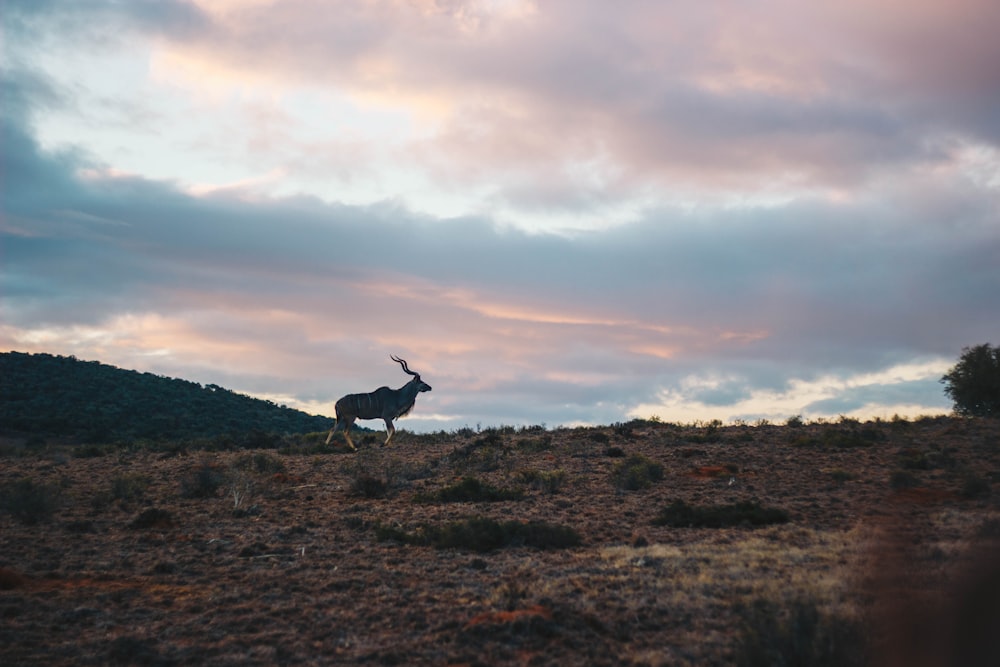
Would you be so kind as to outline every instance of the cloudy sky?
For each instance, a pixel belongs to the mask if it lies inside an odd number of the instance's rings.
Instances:
[[[388,355],[399,354],[434,387],[399,426],[418,431],[507,424],[600,424],[654,415],[666,421],[912,416],[950,411],[939,379],[966,346],[1000,340],[1000,4],[993,0],[757,0],[753,2],[524,0],[165,0],[156,2],[4,0],[2,7],[0,349],[58,354],[222,386],[329,416],[339,396],[408,380]]]

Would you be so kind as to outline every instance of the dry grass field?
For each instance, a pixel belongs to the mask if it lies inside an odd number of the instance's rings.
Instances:
[[[936,417],[911,421],[686,426],[643,421],[581,429],[506,428],[421,436],[401,431],[388,449],[368,435],[356,453],[320,445],[325,434],[291,439],[269,450],[206,451],[184,446],[72,446],[9,438],[0,445],[0,661],[5,665],[276,665],[280,664],[581,665],[972,665],[1000,655],[1000,422]]]

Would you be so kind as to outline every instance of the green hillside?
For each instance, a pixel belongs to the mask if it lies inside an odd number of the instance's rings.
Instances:
[[[90,442],[106,442],[137,439],[170,440],[259,432],[283,434],[323,431],[333,426],[331,418],[312,415],[212,385],[203,386],[198,383],[127,370],[96,362],[81,361],[73,357],[12,352],[0,354],[0,431],[71,437]]]

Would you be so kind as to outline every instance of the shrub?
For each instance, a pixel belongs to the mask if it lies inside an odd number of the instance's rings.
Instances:
[[[456,483],[429,494],[418,494],[415,498],[416,502],[430,503],[437,502],[494,502],[516,500],[522,500],[525,493],[519,489],[501,489],[482,482],[476,478],[469,476]]]
[[[483,436],[461,447],[455,447],[448,457],[449,462],[459,471],[468,471],[489,472],[499,469],[508,458],[511,451],[504,443],[501,434],[494,430],[484,432]]]
[[[205,463],[186,477],[181,482],[181,495],[186,498],[210,498],[216,496],[219,488],[225,483],[225,476],[217,467],[211,464]]]
[[[78,446],[71,450],[74,458],[99,458],[104,456],[109,452],[109,447],[95,444],[87,444]]]
[[[875,426],[861,426],[848,422],[844,425],[837,426],[831,425],[826,425],[817,437],[802,434],[792,440],[792,445],[798,447],[843,448],[867,447],[879,442],[886,440],[886,435],[881,429]]]
[[[960,493],[963,498],[970,499],[984,498],[990,496],[992,491],[990,482],[987,478],[974,474],[970,474],[965,477]]]
[[[910,472],[900,470],[893,473],[890,478],[890,485],[892,489],[897,490],[911,488],[920,486],[920,482],[918,478]]]
[[[945,385],[945,393],[952,399],[956,414],[968,416],[1000,416],[1000,347],[992,347],[989,343],[964,348],[957,364],[953,367],[940,379]]]
[[[840,484],[857,479],[857,475],[855,473],[841,469],[833,469],[824,472],[834,481]]]
[[[273,474],[285,472],[286,466],[284,462],[271,453],[265,452],[259,452],[252,454],[247,454],[240,457],[235,462],[233,467],[239,469],[262,474]]]
[[[0,495],[0,505],[24,525],[33,525],[50,520],[52,516],[61,504],[62,500],[61,490],[58,486],[36,482],[30,478],[23,478],[7,486]]]
[[[526,470],[520,473],[521,480],[526,484],[545,493],[552,494],[557,493],[564,483],[567,476],[565,471],[560,469],[552,471]]]
[[[440,549],[451,549],[468,550],[483,553],[510,546],[527,546],[539,549],[550,549],[576,547],[582,542],[579,535],[573,528],[542,522],[523,522],[515,521],[499,522],[490,518],[476,517],[440,525],[423,524],[410,534],[399,528],[379,525],[375,527],[376,537],[379,541],[393,540],[412,545],[431,546]]]
[[[664,473],[662,465],[642,455],[632,455],[615,465],[612,474],[612,482],[617,490],[640,490],[648,487],[663,478]]]
[[[781,509],[763,507],[756,501],[743,501],[736,504],[704,506],[690,506],[682,500],[676,500],[664,509],[653,522],[656,525],[676,527],[700,527],[719,528],[744,525],[755,526],[784,523],[790,521],[787,512]]]
[[[130,523],[128,527],[135,530],[158,528],[162,529],[176,526],[173,516],[169,511],[158,508],[151,508],[144,511]]]
[[[536,452],[547,451],[552,449],[553,436],[547,433],[535,438],[530,437],[520,439],[516,445],[519,450],[526,452]]]
[[[129,475],[121,475],[114,477],[111,481],[111,488],[110,493],[112,499],[119,500],[127,502],[141,499],[149,483],[148,477],[141,475],[131,474]]]
[[[371,499],[382,498],[387,495],[389,488],[389,484],[382,478],[367,474],[360,474],[352,478],[349,490],[349,495]]]

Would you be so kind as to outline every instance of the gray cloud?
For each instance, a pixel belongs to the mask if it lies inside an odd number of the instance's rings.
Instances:
[[[344,393],[403,381],[386,354],[406,354],[436,388],[409,424],[422,428],[501,423],[611,422],[670,399],[741,419],[768,411],[755,403],[761,395],[780,395],[779,411],[838,414],[875,404],[948,407],[934,377],[881,379],[853,386],[847,379],[914,362],[955,358],[962,346],[990,340],[1000,323],[1000,233],[997,183],[967,170],[959,157],[968,139],[941,140],[942,133],[990,138],[991,127],[971,107],[984,99],[974,86],[957,86],[947,108],[930,103],[943,78],[888,70],[889,96],[865,97],[876,76],[833,61],[823,49],[807,52],[803,67],[843,89],[714,89],[701,78],[713,74],[711,60],[683,41],[657,40],[644,22],[594,6],[577,16],[558,3],[511,46],[500,46],[509,29],[500,18],[481,16],[468,42],[460,38],[460,13],[390,17],[378,3],[305,22],[309,3],[290,4],[290,31],[277,38],[262,28],[273,15],[263,6],[228,23],[182,4],[139,3],[123,17],[112,3],[102,9],[115,20],[196,51],[214,43],[222,57],[275,72],[333,70],[350,86],[377,89],[387,81],[364,81],[361,63],[374,53],[406,65],[395,86],[454,91],[469,85],[470,96],[417,154],[445,149],[435,173],[496,184],[495,197],[534,210],[610,211],[631,192],[714,171],[716,182],[765,181],[789,170],[823,187],[791,190],[772,202],[671,204],[654,197],[635,214],[599,229],[556,235],[500,226],[490,213],[446,218],[417,212],[400,200],[348,206],[307,196],[264,197],[236,189],[195,197],[175,182],[120,175],[80,148],[42,148],[34,127],[36,115],[79,99],[22,62],[4,70],[2,268],[1,343],[11,350],[29,346],[325,405]],[[84,17],[61,6],[17,4],[10,16],[39,31]],[[466,59],[410,31],[416,21],[456,40]],[[797,385],[837,378],[827,394],[794,396]],[[566,167],[582,159],[611,166],[595,178]],[[576,38],[590,22],[616,26],[586,43]],[[716,55],[725,30],[699,25]],[[903,63],[906,44],[878,51],[891,63]],[[328,44],[318,37],[329,26],[352,39]],[[981,57],[985,43],[952,66]],[[969,79],[988,83],[990,74],[976,69]]]

